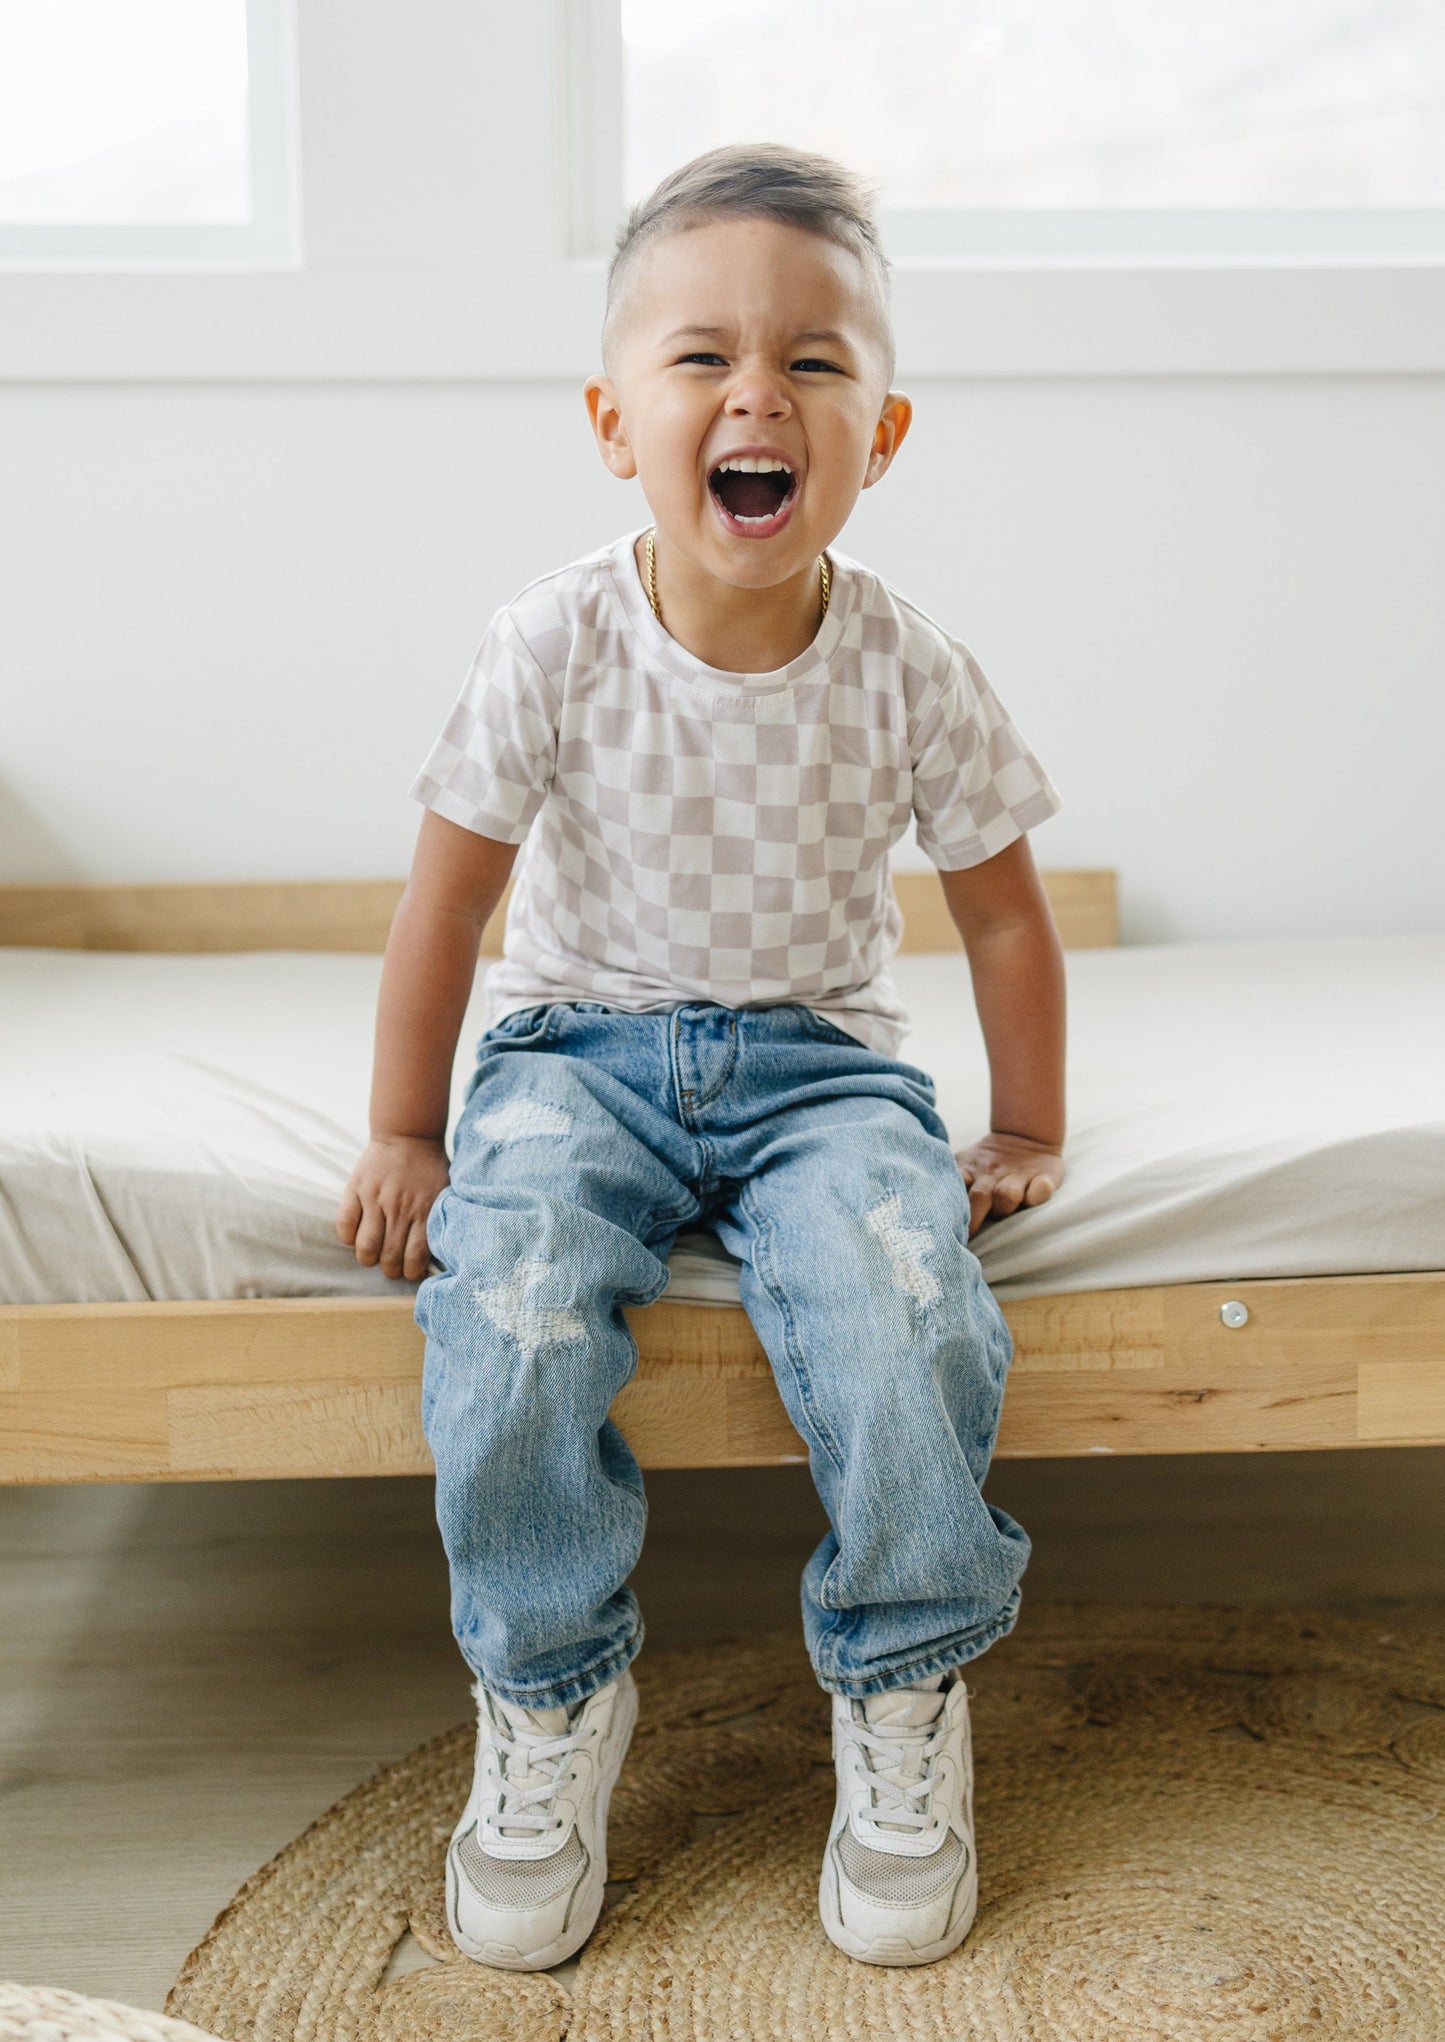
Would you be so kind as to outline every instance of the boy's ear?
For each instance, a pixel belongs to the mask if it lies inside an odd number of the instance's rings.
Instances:
[[[913,408],[907,396],[899,392],[889,392],[886,396],[875,431],[862,487],[872,486],[888,469],[911,424]]]
[[[602,459],[612,474],[620,479],[634,479],[639,472],[623,422],[619,397],[611,380],[605,376],[594,376],[584,385],[584,398]]]

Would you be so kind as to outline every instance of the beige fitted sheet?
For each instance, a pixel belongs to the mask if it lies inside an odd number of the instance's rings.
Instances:
[[[1048,1205],[987,1225],[973,1244],[1000,1297],[1217,1279],[1445,1268],[1445,938],[1413,937],[1130,947],[1070,955],[1070,1133],[1067,1182]],[[378,958],[304,954],[181,956],[0,949],[0,1297],[11,1303],[401,1293],[411,1288],[361,1268],[333,1236],[335,1203],[364,1137]],[[987,1074],[961,957],[905,955],[894,968],[916,1026],[903,1054],[936,1076],[941,1110],[957,1143],[986,1126]],[[670,1294],[715,1303],[736,1299],[736,1269],[711,1236],[685,1238],[674,1254]],[[474,1001],[456,1074],[455,1109],[480,1024]]]

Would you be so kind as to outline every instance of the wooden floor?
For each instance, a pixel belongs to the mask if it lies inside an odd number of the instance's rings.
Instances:
[[[445,1576],[424,1480],[0,1490],[0,1975],[158,2006],[182,1958],[241,1879],[368,1771],[468,1713],[465,1677],[447,1631]],[[1035,1540],[1022,1623],[1031,1598],[1308,1604],[1378,1614],[1388,1626],[1445,1622],[1445,1449],[1427,1448],[1100,1461],[1000,1461],[986,1493],[1023,1522]],[[654,1474],[649,1546],[637,1579],[654,1640],[687,1640],[796,1622],[796,1575],[819,1530],[818,1509],[803,1469]]]

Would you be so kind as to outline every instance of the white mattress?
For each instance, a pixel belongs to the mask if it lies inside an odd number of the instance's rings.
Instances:
[[[1067,1183],[1048,1205],[988,1225],[973,1244],[1000,1297],[1210,1279],[1434,1269],[1445,1265],[1445,938],[1380,938],[1117,949],[1070,956],[1071,1122]],[[361,1268],[333,1236],[335,1204],[365,1134],[377,957],[270,953],[204,957],[0,950],[0,1298],[11,1303],[366,1294],[412,1289]],[[902,956],[895,970],[916,1025],[904,1054],[936,1075],[944,1118],[960,1144],[985,1127],[986,1073],[961,957]],[[736,1298],[735,1268],[710,1235],[678,1246],[671,1294],[715,1303]],[[479,1027],[475,1005],[464,1029],[458,1095]]]

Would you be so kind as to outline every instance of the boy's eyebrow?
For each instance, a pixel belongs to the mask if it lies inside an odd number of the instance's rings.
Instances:
[[[728,338],[728,329],[720,326],[699,324],[681,327],[664,337],[658,344],[665,346],[687,337]],[[808,342],[827,342],[844,348],[850,344],[846,336],[832,329],[815,329],[796,334],[792,338],[795,343]]]
[[[666,345],[683,338],[695,336],[718,338],[726,336],[726,329],[719,326],[689,325],[676,329],[661,340],[658,345]]]

